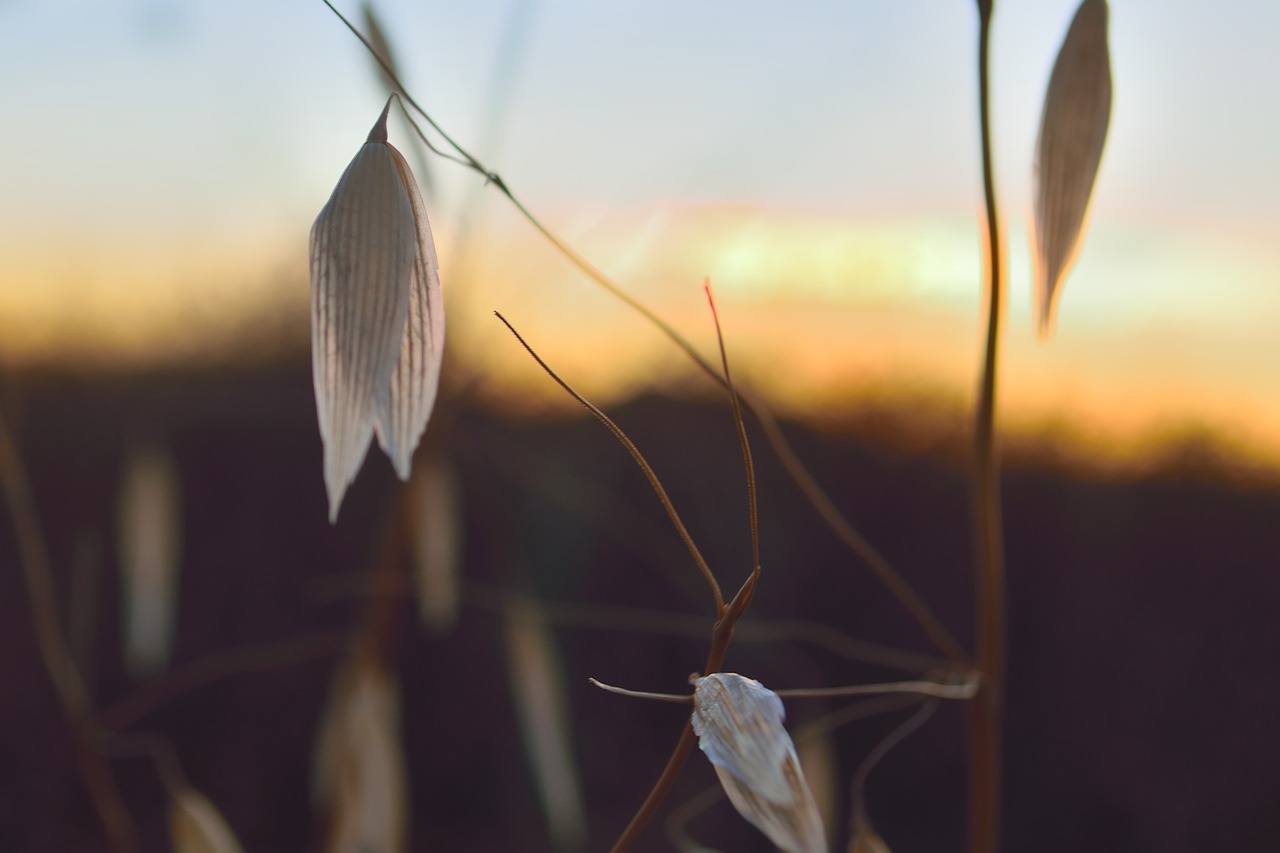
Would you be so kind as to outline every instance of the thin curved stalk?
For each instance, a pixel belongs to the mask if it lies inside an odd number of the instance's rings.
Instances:
[[[240,645],[219,650],[177,666],[147,685],[104,708],[98,716],[105,729],[117,732],[131,728],[150,714],[179,697],[230,676],[296,666],[337,655],[346,644],[350,632],[345,629],[300,636],[286,640]]]
[[[671,521],[712,591],[717,615],[723,614],[726,607],[721,589],[709,566],[697,547],[653,469],[628,436],[604,412],[584,398],[551,369],[506,319],[501,313],[494,313],[542,369],[574,399],[585,408],[610,431],[631,455],[646,477],[657,494]]]
[[[995,445],[995,423],[998,354],[1002,301],[1002,255],[997,204],[995,196],[990,125],[989,45],[993,0],[978,0],[980,20],[979,41],[979,101],[984,199],[986,212],[987,300],[988,313],[983,364],[975,422],[972,495],[976,568],[975,605],[976,659],[982,681],[978,694],[968,707],[969,785],[969,853],[997,853],[1000,847],[1002,734],[1005,644],[1004,565],[998,456]]]
[[[691,719],[687,722],[668,762],[646,799],[612,848],[610,853],[623,853],[631,849],[653,817],[678,777],[696,741]],[[735,624],[749,602],[758,575],[753,573],[730,604],[724,616],[717,622],[713,631],[712,643],[704,670],[704,674],[720,671],[733,633]]]
[[[712,315],[720,354],[723,383],[728,392],[731,402],[733,416],[744,464],[752,558],[751,576],[757,580],[761,570],[760,559],[758,504],[755,468],[741,408],[740,399],[731,377],[729,363],[719,318],[708,280],[704,287]]]

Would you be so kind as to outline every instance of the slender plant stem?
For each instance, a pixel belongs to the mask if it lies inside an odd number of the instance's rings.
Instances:
[[[827,688],[783,689],[774,691],[779,697],[796,699],[807,698],[828,698],[867,695],[881,695],[893,693],[900,693],[939,698],[964,700],[969,699],[974,695],[978,687],[978,680],[972,679],[967,681],[951,683],[932,681],[918,681],[896,682]]]
[[[79,763],[88,791],[113,851],[124,853],[138,849],[137,837],[131,817],[125,805],[108,763],[99,750],[100,732],[84,683],[61,631],[62,622],[47,549],[41,532],[24,467],[6,424],[0,415],[0,483],[7,498],[19,549],[39,651],[77,742]]]
[[[735,640],[740,643],[804,642],[814,644],[842,657],[906,671],[927,673],[947,666],[945,661],[853,638],[823,623],[802,619],[742,621],[735,628]],[[705,618],[662,610],[537,600],[548,621],[560,627],[659,635],[695,639],[705,637]],[[525,597],[499,587],[469,580],[464,587],[464,601],[477,608],[504,613],[520,606]]]
[[[611,432],[630,454],[639,466],[658,496],[671,521],[712,591],[717,615],[721,615],[726,607],[721,589],[708,564],[701,554],[653,469],[628,436],[604,412],[584,398],[563,380],[530,346],[500,312],[494,312],[499,320],[503,323],[541,368],[571,396],[601,422]]]
[[[729,363],[717,309],[708,279],[704,287],[714,322],[719,349],[723,379],[730,398],[735,425],[743,458],[747,496],[753,572],[757,574],[760,570],[760,558],[757,484],[753,459],[742,413],[739,395],[732,380]]]
[[[919,625],[940,653],[956,664],[969,664],[969,659],[963,649],[932,611],[888,562],[839,512],[796,455],[764,402],[746,389],[740,389],[742,399],[761,422],[770,443],[804,496],[843,542],[871,568],[873,572]],[[394,70],[373,45],[329,0],[321,0],[365,47],[399,90],[404,102],[417,113],[456,151],[457,155],[442,151],[434,145],[406,111],[410,126],[428,149],[481,175],[500,192],[535,229],[561,254],[591,280],[628,306],[661,331],[701,369],[716,381],[724,384],[725,380],[706,358],[672,326],[629,294],[544,225],[514,194],[499,175],[489,170],[476,158],[449,136],[408,92]]]
[[[131,728],[153,712],[179,697],[225,678],[243,674],[297,666],[337,655],[348,641],[350,631],[346,629],[309,634],[282,641],[247,644],[223,649],[173,668],[158,679],[102,709],[98,716],[104,728],[116,733]]]
[[[966,666],[972,661],[963,648],[923,600],[887,560],[840,512],[834,503],[799,459],[782,432],[779,424],[765,403],[750,388],[742,387],[738,390],[742,399],[752,411],[779,459],[803,495],[842,542],[867,565],[903,608],[917,623],[939,652],[954,664]]]
[[[874,832],[867,810],[865,791],[867,778],[876,765],[893,749],[926,722],[937,709],[938,699],[926,699],[915,713],[889,733],[867,756],[858,767],[852,782],[852,835],[856,840],[859,836],[866,837],[874,837]]]
[[[677,779],[694,744],[695,738],[690,719],[685,726],[669,760],[645,800],[613,847],[611,853],[623,853],[631,849],[655,814]],[[728,607],[723,617],[718,620],[713,630],[712,642],[704,670],[707,674],[720,671],[737,621],[745,610],[753,593],[758,572],[753,572]]]
[[[995,423],[998,353],[1001,318],[1002,280],[1002,251],[994,184],[990,121],[989,45],[993,0],[979,0],[979,100],[983,182],[986,215],[987,297],[988,311],[985,350],[975,422],[972,495],[976,566],[975,606],[976,658],[982,679],[977,696],[968,708],[969,782],[969,853],[995,853],[999,850],[1002,795],[1002,718],[1004,695],[1005,641],[1004,564],[998,456],[995,444]]]

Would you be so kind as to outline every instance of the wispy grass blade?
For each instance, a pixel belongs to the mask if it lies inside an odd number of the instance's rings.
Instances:
[[[868,776],[875,767],[890,751],[921,726],[932,716],[937,706],[937,699],[927,699],[913,715],[894,729],[871,751],[858,768],[852,784],[853,815],[852,822],[853,827],[850,844],[850,853],[890,853],[888,845],[873,827],[866,802],[865,789]]]

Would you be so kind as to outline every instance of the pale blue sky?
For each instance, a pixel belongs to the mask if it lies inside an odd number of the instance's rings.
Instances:
[[[482,119],[505,22],[520,8],[529,23],[513,61],[517,65],[497,165],[512,187],[536,210],[735,204],[751,208],[953,222],[962,247],[979,203],[974,82],[975,14],[971,0],[793,3],[716,0],[655,0],[626,4],[568,0],[385,1],[379,4],[416,95],[457,138],[484,153]],[[217,235],[272,231],[302,234],[361,141],[384,99],[363,50],[318,0],[135,0],[0,0],[0,226],[12,233],[81,230],[165,234],[203,229]],[[1093,215],[1094,230],[1062,309],[1114,320],[1164,311],[1184,320],[1209,312],[1249,324],[1276,316],[1271,284],[1280,265],[1263,237],[1280,226],[1280,117],[1273,92],[1280,75],[1280,4],[1267,1],[1113,0],[1111,26],[1116,105]],[[997,2],[993,72],[999,185],[1013,240],[1015,310],[1026,311],[1024,226],[1039,105],[1052,61],[1075,1]],[[938,298],[971,293],[974,249],[940,265],[956,272],[929,285]],[[447,213],[476,178],[438,161],[439,205]],[[358,3],[340,5],[357,17]]]
[[[478,143],[480,112],[505,18],[517,6],[532,7],[501,163],[510,183],[537,202],[581,201],[628,205],[678,200],[796,206],[855,211],[970,210],[976,191],[972,3],[962,0],[788,4],[714,0],[621,4],[565,0],[459,1],[379,3],[420,99],[461,139]],[[7,0],[0,3],[0,153],[0,211],[6,219],[120,216],[172,223],[174,216],[291,215],[316,208],[382,100],[360,47],[317,0],[187,2],[183,0]],[[1280,28],[1280,5],[1264,0],[1215,3],[1115,0],[1111,17],[1117,103],[1098,202],[1100,214],[1277,222],[1280,218],[1274,152],[1280,139],[1273,94],[1280,58],[1271,41]],[[1053,55],[1075,4],[1070,0],[998,3],[994,66],[1001,189],[1012,212],[1024,207],[1039,104]]]

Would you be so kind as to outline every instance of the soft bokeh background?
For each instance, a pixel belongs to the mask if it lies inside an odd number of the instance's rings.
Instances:
[[[413,92],[453,135],[501,172],[518,195],[553,228],[696,339],[710,342],[699,286],[708,275],[722,298],[733,351],[787,405],[812,413],[859,392],[920,392],[967,401],[977,358],[980,266],[972,9],[955,0],[911,0],[890,4],[649,3],[629,9],[583,2],[388,3],[378,5]],[[0,355],[10,366],[47,363],[99,368],[191,360],[268,358],[305,344],[305,232],[386,97],[361,46],[319,2],[21,2],[0,4],[0,153]],[[1280,450],[1280,388],[1275,380],[1278,252],[1272,235],[1280,217],[1276,112],[1265,107],[1280,61],[1268,40],[1280,15],[1272,3],[1116,2],[1111,17],[1115,106],[1086,249],[1062,301],[1056,341],[1040,346],[1031,333],[1026,235],[1038,110],[1056,46],[1075,7],[1068,0],[1002,6],[995,28],[995,150],[1011,258],[1005,422],[1012,430],[1081,425],[1091,458],[1131,457],[1170,429],[1212,427],[1269,458]],[[500,308],[593,394],[622,394],[682,366],[661,340],[551,254],[500,198],[463,169],[433,158],[431,200],[451,310],[453,353],[519,392],[542,387],[488,313]]]
[[[309,370],[306,231],[386,99],[365,51],[320,2],[0,0],[0,407],[29,473],[70,644],[106,729],[159,734],[252,851],[320,849],[322,820],[309,800],[315,742],[336,665],[355,637],[374,638],[400,687],[410,850],[601,849],[618,833],[657,773],[680,727],[680,711],[598,694],[586,676],[674,692],[704,656],[708,600],[643,477],[599,425],[580,416],[491,317],[499,308],[571,382],[608,407],[652,460],[727,588],[749,561],[739,456],[724,403],[660,334],[571,269],[478,176],[433,157],[423,169],[450,310],[446,400],[414,465],[449,469],[462,569],[456,624],[440,632],[417,620],[406,592],[416,532],[429,527],[376,450],[349,494],[339,526],[327,525]],[[1270,85],[1280,76],[1275,3],[1114,1],[1110,25],[1116,100],[1087,242],[1047,344],[1032,335],[1026,230],[1039,104],[1072,0],[997,3],[993,65],[998,182],[1009,238],[1009,315],[1002,403],[1010,613],[1008,850],[1271,851],[1279,846],[1280,737],[1276,463],[1280,458],[1280,354],[1278,121]],[[377,5],[414,95],[550,226],[708,352],[715,345],[700,285],[712,279],[737,373],[765,392],[836,505],[892,560],[963,643],[972,635],[966,446],[982,319],[974,10],[963,0],[796,4],[386,1]],[[847,659],[831,630],[927,655],[921,632],[808,508],[753,428],[760,468],[765,581],[728,663],[774,687],[863,683],[902,676],[891,665]],[[76,748],[33,644],[34,629],[7,512],[0,535],[0,848],[105,850],[79,774]],[[871,815],[897,853],[960,849],[964,823],[962,710],[949,706],[870,777]],[[173,596],[172,644],[155,672],[126,664],[130,536],[159,536]],[[558,833],[544,813],[521,682],[561,703],[578,787],[558,799],[582,824]],[[166,796],[153,767],[123,740],[110,762],[147,849],[166,850]],[[848,826],[848,778],[902,713],[840,728],[816,750],[832,762],[833,837]],[[697,838],[731,851],[767,848],[723,803],[692,824]],[[699,758],[682,777],[673,806],[715,782]],[[788,703],[794,731],[829,707]],[[533,601],[545,607],[542,638],[525,633]],[[151,506],[129,506],[136,482],[150,477]],[[642,849],[670,849],[656,825]],[[391,139],[408,152],[414,144],[401,123]]]

